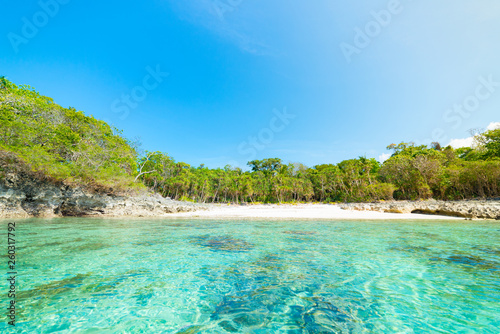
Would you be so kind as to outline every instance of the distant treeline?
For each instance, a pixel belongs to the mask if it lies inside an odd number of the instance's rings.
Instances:
[[[397,199],[460,199],[500,196],[500,129],[476,134],[474,147],[455,149],[448,147],[442,148],[439,143],[433,143],[430,147],[404,143],[388,145],[393,155],[383,163],[363,157],[344,161],[337,164],[324,164],[310,168],[298,163],[285,163],[277,158],[252,161],[248,163],[251,171],[230,167],[210,169],[203,166],[195,167],[175,160],[162,152],[147,152],[142,156],[138,154],[135,145],[123,137],[120,132],[107,124],[72,108],[64,108],[26,86],[17,86],[4,78],[0,78],[0,150],[15,153],[18,158],[33,169],[72,184],[83,185],[110,192],[122,192],[144,188],[142,184],[166,197],[203,202],[291,202],[295,201],[338,202],[371,201]]]
[[[169,157],[159,152],[151,153],[140,161],[144,173],[140,177],[147,186],[163,195],[178,199],[189,199],[201,202],[284,202],[300,201],[335,202],[371,201],[397,199],[406,199],[410,200],[435,198],[448,200],[481,197],[492,197],[500,195],[500,129],[478,135],[478,139],[485,140],[486,145],[475,149],[454,149],[450,147],[442,149],[437,144],[431,148],[404,143],[389,146],[394,152],[392,156],[382,164],[374,159],[360,158],[343,161],[337,164],[320,165],[309,168],[301,164],[285,164],[278,158],[250,161],[249,165],[252,170],[245,172],[238,168],[210,169],[202,167],[195,168],[183,163],[177,163]]]

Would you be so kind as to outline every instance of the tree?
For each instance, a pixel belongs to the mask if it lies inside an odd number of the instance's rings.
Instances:
[[[486,159],[500,158],[500,128],[495,130],[491,130],[487,131],[480,135],[478,135],[478,141],[479,139],[486,149],[486,151],[484,155]]]
[[[252,167],[252,171],[256,172],[260,171],[265,173],[266,174],[270,175],[276,173],[277,173],[277,171],[281,169],[282,165],[282,163],[281,159],[277,158],[268,158],[270,159],[256,160],[255,160],[248,162],[248,166]]]
[[[0,76],[0,89],[7,89],[9,87],[9,83],[7,79],[6,80],[5,76]]]
[[[439,142],[432,142],[431,144],[431,148],[435,150],[440,151],[442,150],[442,148]]]

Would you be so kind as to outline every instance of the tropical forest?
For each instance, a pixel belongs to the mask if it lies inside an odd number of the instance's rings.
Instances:
[[[1,76],[0,81],[0,177],[12,172],[28,171],[44,178],[111,194],[152,191],[173,199],[205,203],[359,202],[431,199],[451,200],[500,197],[500,129],[475,132],[473,147],[455,149],[435,142],[428,146],[405,142],[387,146],[392,156],[382,163],[373,158],[359,157],[335,163],[309,166],[276,158],[249,161],[246,169],[229,166],[213,169],[177,161],[165,152],[141,152],[138,143],[130,140],[119,130],[75,108],[64,108],[27,85],[17,85]]]

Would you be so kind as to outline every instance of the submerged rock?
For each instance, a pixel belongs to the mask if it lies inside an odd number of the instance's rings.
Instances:
[[[299,235],[310,235],[317,234],[317,232],[311,231],[285,231],[282,233],[286,234]]]
[[[85,280],[92,276],[89,272],[86,274],[79,274],[75,276],[52,282],[35,287],[29,290],[20,291],[17,295],[17,298],[21,301],[26,301],[44,298],[51,298],[57,295],[70,292],[76,288],[83,285]]]
[[[244,252],[252,250],[255,246],[253,244],[244,240],[230,237],[231,236],[222,236],[212,237],[208,235],[193,238],[194,241],[199,245],[209,248],[214,251],[233,252]]]
[[[192,334],[201,333],[204,327],[199,325],[192,325],[194,326],[189,326],[186,328],[184,328],[176,332],[176,334]]]
[[[445,257],[435,257],[430,259],[431,262],[443,262],[460,266],[464,268],[470,268],[486,270],[500,271],[500,263],[490,260],[485,259],[475,255],[467,254],[458,254]]]

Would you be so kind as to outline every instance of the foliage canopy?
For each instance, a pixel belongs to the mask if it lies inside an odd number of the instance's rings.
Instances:
[[[249,161],[250,171],[230,167],[211,169],[204,166],[194,167],[182,162],[176,162],[173,158],[162,152],[147,152],[143,155],[139,155],[131,142],[124,137],[120,131],[97,119],[73,108],[64,108],[58,105],[50,98],[41,95],[29,86],[18,86],[0,76],[0,151],[16,155],[16,159],[9,158],[10,165],[23,161],[34,170],[66,182],[117,191],[141,188],[141,182],[153,191],[172,198],[204,202],[279,202],[302,201],[334,202],[369,201],[397,199],[458,199],[500,196],[500,129],[476,134],[474,147],[455,149],[448,147],[443,148],[439,143],[417,146],[412,143],[391,144],[387,148],[393,152],[392,156],[383,163],[364,157],[343,161],[337,164],[324,164],[309,168],[299,163],[285,163],[278,158]]]

